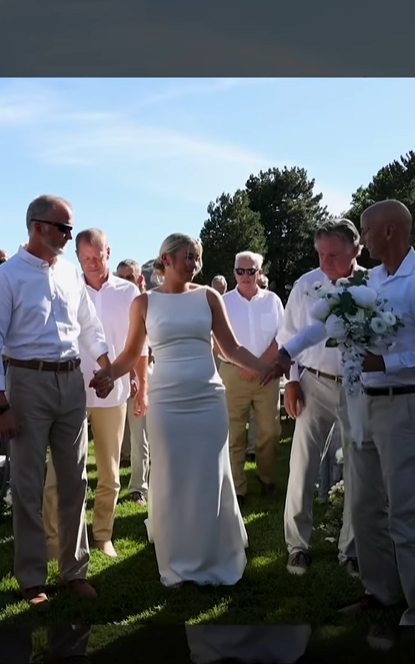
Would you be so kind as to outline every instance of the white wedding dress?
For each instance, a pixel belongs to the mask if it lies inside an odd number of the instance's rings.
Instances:
[[[224,386],[216,369],[211,346],[212,317],[205,288],[197,288],[188,292],[177,294],[162,293],[156,290],[148,292],[147,331],[155,360],[153,373],[149,381],[147,422],[151,467],[149,486],[147,530],[150,542],[154,542],[161,582],[168,587],[187,581],[203,584],[219,584],[234,585],[242,577],[246,564],[245,548],[248,544],[246,531],[240,512],[232,479],[228,443],[228,417]]]

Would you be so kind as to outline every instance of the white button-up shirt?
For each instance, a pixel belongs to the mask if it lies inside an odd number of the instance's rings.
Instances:
[[[67,361],[79,357],[79,347],[81,343],[91,358],[95,359],[108,352],[102,325],[98,318],[93,304],[88,296],[84,282],[73,264],[61,257],[52,265],[32,255],[22,245],[16,254],[3,264],[0,273],[0,347],[8,357],[20,360],[36,360],[54,362]],[[0,361],[0,390],[5,391],[5,381],[2,363]],[[92,372],[87,378],[91,380]]]
[[[130,307],[134,299],[140,295],[138,287],[132,283],[115,276],[110,272],[107,280],[98,291],[88,285],[86,286],[89,296],[94,304],[98,316],[103,326],[106,340],[109,350],[109,358],[112,363],[124,349],[129,329]],[[87,395],[87,408],[120,406],[126,402],[130,394],[130,378],[129,373],[115,381],[114,388],[105,399],[97,397],[96,393],[89,385],[88,376],[100,368],[89,356],[86,349],[80,344],[80,352],[82,366],[86,368],[85,377],[85,384]],[[142,352],[142,356],[148,356],[148,347],[145,343]]]
[[[405,327],[399,328],[394,340],[396,345],[382,353],[385,365],[385,372],[362,373],[362,384],[367,387],[389,387],[409,385],[415,385],[415,250],[411,248],[397,271],[394,275],[388,275],[385,267],[381,265],[370,270],[369,286],[376,290],[380,298],[388,300],[384,308],[391,310],[402,319]]]
[[[284,310],[281,300],[274,292],[258,288],[257,294],[249,300],[242,296],[237,287],[224,295],[223,299],[232,328],[239,343],[245,347],[255,356],[260,357],[276,338],[283,320]]]
[[[328,288],[332,283],[322,269],[318,268],[301,276],[294,285],[287,301],[282,328],[278,336],[278,342],[280,346],[286,346],[290,352],[290,348],[287,343],[294,337],[301,338],[301,331],[316,322],[311,314],[311,310],[316,301],[314,297],[307,294],[314,282],[318,281]],[[298,355],[291,369],[289,382],[299,380],[300,367],[306,367],[335,376],[342,376],[341,356],[337,348],[329,348],[325,346],[326,338],[314,346],[305,350]]]

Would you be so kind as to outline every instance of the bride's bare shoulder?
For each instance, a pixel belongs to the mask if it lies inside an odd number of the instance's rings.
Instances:
[[[137,296],[132,302],[131,307],[131,311],[135,312],[139,315],[145,314],[147,310],[148,302],[148,294],[145,292]]]

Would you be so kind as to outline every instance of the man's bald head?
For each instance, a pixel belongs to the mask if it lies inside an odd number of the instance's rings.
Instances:
[[[408,208],[398,200],[390,199],[373,204],[366,209],[361,216],[361,225],[362,241],[368,250],[372,258],[383,260],[384,256],[388,255],[392,251],[409,244],[412,226],[412,215]]]

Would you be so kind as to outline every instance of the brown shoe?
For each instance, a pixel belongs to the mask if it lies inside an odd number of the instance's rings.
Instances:
[[[45,591],[45,586],[36,586],[30,588],[22,589],[21,593],[24,600],[28,601],[31,606],[38,608],[45,608],[49,605],[49,601]]]
[[[111,541],[110,540],[108,541],[96,541],[94,542],[94,546],[105,554],[109,556],[109,557],[116,558],[117,554],[113,545]]]
[[[340,613],[347,614],[353,614],[360,613],[368,611],[384,611],[394,607],[388,607],[383,604],[373,596],[368,594],[364,594],[358,601],[339,610]]]
[[[143,493],[139,491],[136,491],[131,493],[131,497],[134,502],[138,505],[141,506],[145,506],[146,504],[146,499]]]
[[[65,588],[78,595],[81,597],[88,599],[97,599],[97,593],[95,589],[84,579],[75,579],[71,581],[61,581],[61,585]]]

